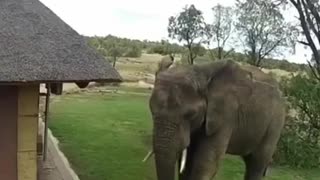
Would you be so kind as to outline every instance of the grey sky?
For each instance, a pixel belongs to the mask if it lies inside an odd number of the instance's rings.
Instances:
[[[218,3],[225,5],[233,5],[235,1],[233,0],[152,0],[118,0],[114,1],[108,0],[92,0],[88,1],[80,0],[40,0],[80,34],[90,36],[98,35],[99,36],[104,36],[110,34],[122,37],[144,40],[145,39],[158,41],[163,38],[167,38],[167,31],[168,17],[177,14],[187,4],[193,4],[204,13],[204,16],[207,21],[211,21],[211,8]],[[307,58],[310,58],[310,50],[306,50],[299,44],[296,55],[288,55],[278,58],[285,58],[292,62],[305,63],[306,59],[305,54],[308,54]],[[289,15],[296,12],[292,10]]]

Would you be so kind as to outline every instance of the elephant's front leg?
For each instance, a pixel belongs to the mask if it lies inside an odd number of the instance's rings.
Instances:
[[[199,140],[197,148],[193,157],[193,161],[191,173],[189,180],[211,180],[216,174],[218,169],[219,163],[225,153],[226,152],[229,141],[231,135],[231,131],[227,130],[223,130],[213,136],[207,137],[200,139]]]

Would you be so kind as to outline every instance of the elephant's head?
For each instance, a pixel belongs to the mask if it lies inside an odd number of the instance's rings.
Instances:
[[[192,140],[191,139],[192,134],[200,131],[209,136],[218,129],[221,122],[216,122],[214,109],[224,100],[223,94],[226,90],[230,91],[234,91],[235,98],[227,102],[230,104],[230,114],[235,109],[239,102],[240,97],[249,96],[251,88],[247,82],[251,80],[251,74],[238,67],[240,66],[232,61],[220,61],[214,63],[192,66],[180,66],[160,70],[157,74],[154,89],[150,99],[150,109],[152,114],[154,126],[153,131],[153,148],[155,156],[156,167],[158,180],[174,180],[176,162],[181,160],[182,166],[185,162],[185,151],[189,146]],[[239,86],[235,87],[236,83],[241,85]],[[184,157],[180,159],[182,154]]]

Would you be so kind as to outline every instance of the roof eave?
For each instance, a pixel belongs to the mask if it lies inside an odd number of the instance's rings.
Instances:
[[[103,83],[120,83],[124,81],[120,78],[118,79],[99,79],[81,80],[44,80],[26,81],[0,81],[0,86],[3,85],[20,85],[35,84],[39,84],[56,83],[84,83],[88,82],[88,83],[92,82]]]

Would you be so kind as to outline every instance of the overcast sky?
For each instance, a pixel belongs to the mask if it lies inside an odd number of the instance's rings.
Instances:
[[[167,33],[168,17],[176,14],[181,11],[186,4],[193,4],[204,13],[204,17],[209,22],[211,18],[211,8],[218,3],[225,5],[233,5],[235,1],[233,0],[111,0],[40,0],[42,2],[53,11],[62,19],[79,33],[88,36],[104,36],[110,34],[122,37],[144,40],[145,39],[159,41],[163,38],[167,38]],[[301,63],[305,63],[306,59],[305,54],[308,54],[307,58],[310,58],[310,53],[300,46],[298,46],[296,55],[287,55],[286,58],[290,61]]]

